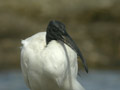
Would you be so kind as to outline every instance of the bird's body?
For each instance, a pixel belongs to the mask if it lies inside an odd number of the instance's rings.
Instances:
[[[47,47],[46,46],[46,39],[45,41],[46,32],[41,32],[27,39],[22,41],[23,46],[22,49],[21,53],[22,59],[21,57],[22,61],[21,62],[23,74],[25,78],[25,80],[27,84],[31,90],[72,90],[71,87],[77,89],[72,89],[75,90],[83,90],[81,86],[77,80],[77,78],[76,80],[78,68],[77,63],[77,55],[69,46],[65,45],[65,46],[67,50],[70,62],[70,66],[71,74],[69,71],[69,67],[66,55],[65,53],[66,53],[62,45],[58,42],[54,40],[52,42],[51,41]],[[71,77],[72,81],[71,79],[72,82],[69,82],[70,77]],[[72,83],[73,86],[70,86],[71,83]],[[71,76],[69,76],[70,74]]]
[[[80,83],[78,82],[76,78],[77,78],[78,67],[77,60],[77,53],[70,47],[66,44],[60,41],[55,40],[51,40],[47,45],[46,38],[46,36],[47,32],[40,32],[24,40],[22,40],[22,44],[23,44],[21,52],[21,66],[25,81],[26,81],[27,85],[30,89],[31,90],[84,90]]]

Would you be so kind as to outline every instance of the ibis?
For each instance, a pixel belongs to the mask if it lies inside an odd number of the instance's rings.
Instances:
[[[85,59],[83,57],[78,47],[67,32],[65,26],[62,22],[54,20],[50,21],[46,29],[46,32],[40,32],[26,39],[21,41],[22,45],[21,52],[21,67],[24,78],[26,83],[30,90],[85,90],[77,79],[78,67],[77,57],[80,57],[86,72],[88,72],[88,70]]]

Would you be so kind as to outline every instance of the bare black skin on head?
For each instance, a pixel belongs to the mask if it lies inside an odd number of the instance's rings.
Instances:
[[[88,72],[88,68],[86,64],[86,61],[83,57],[79,49],[75,43],[66,31],[65,25],[62,23],[58,21],[52,20],[54,21],[50,21],[47,28],[46,33],[47,31],[46,38],[46,43],[48,44],[51,40],[55,40],[64,42],[65,43],[73,49],[81,59],[84,66],[86,72]]]

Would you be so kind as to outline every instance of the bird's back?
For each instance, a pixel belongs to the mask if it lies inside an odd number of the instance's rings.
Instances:
[[[77,54],[68,46],[62,43],[60,43],[54,40],[52,41],[46,46],[46,32],[42,32],[34,35],[22,41],[23,46],[21,52],[21,65],[23,74],[26,82],[28,86],[31,90],[84,90],[77,80],[76,80],[78,68],[77,65]],[[66,51],[65,50],[62,45],[65,45]],[[66,55],[67,53],[68,57],[67,59]]]

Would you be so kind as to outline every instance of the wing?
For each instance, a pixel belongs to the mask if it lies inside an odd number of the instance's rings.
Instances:
[[[22,47],[21,50],[21,65],[22,73],[24,77],[24,79],[28,87],[30,88],[28,77],[28,71],[27,73],[28,69],[28,63],[29,59],[28,59],[26,51],[24,47]]]

